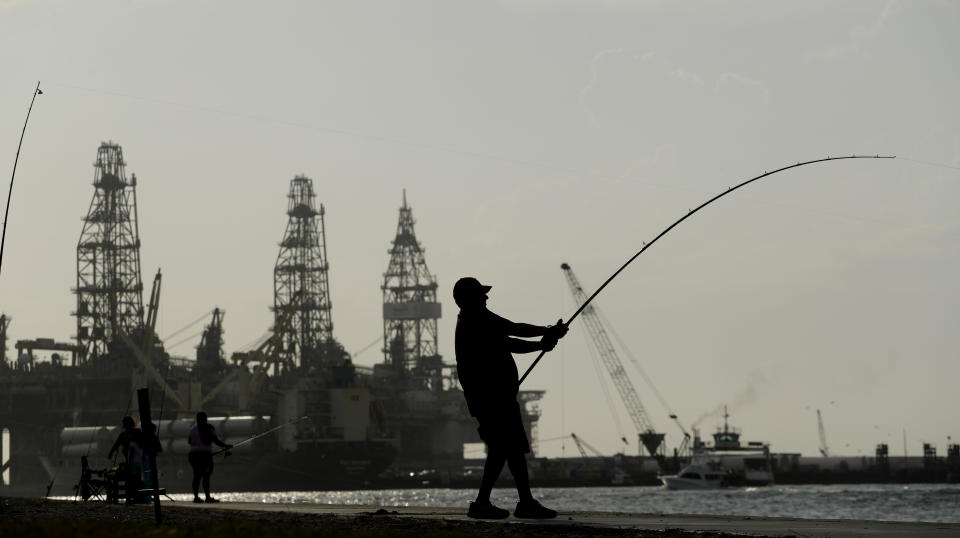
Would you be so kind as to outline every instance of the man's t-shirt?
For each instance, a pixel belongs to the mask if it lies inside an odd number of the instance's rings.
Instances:
[[[488,409],[516,402],[519,386],[519,373],[510,351],[510,335],[514,323],[495,314],[486,309],[472,311],[461,311],[458,317],[455,339],[455,345],[458,377],[472,416],[477,416]]]
[[[214,427],[210,423],[202,425],[203,432],[200,424],[195,424],[188,435],[188,441],[190,445],[190,452],[199,452],[212,453],[212,445],[216,436]]]

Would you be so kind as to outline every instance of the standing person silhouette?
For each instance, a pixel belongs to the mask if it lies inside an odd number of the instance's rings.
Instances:
[[[226,444],[217,437],[214,427],[208,423],[206,412],[197,412],[195,425],[191,430],[187,438],[191,448],[187,458],[193,469],[192,487],[194,495],[193,503],[215,503],[219,501],[210,495],[210,479],[214,467],[213,462],[212,447],[214,443],[225,449],[233,448],[231,444]],[[202,479],[205,500],[201,500],[199,496],[199,487]]]
[[[509,516],[509,511],[495,506],[489,501],[492,489],[506,462],[514,479],[520,497],[513,516],[520,518],[545,519],[556,517],[558,512],[544,507],[533,498],[530,488],[525,454],[531,451],[523,425],[517,396],[519,391],[519,374],[511,353],[527,353],[542,350],[550,351],[567,332],[567,328],[560,319],[555,326],[542,326],[511,322],[486,309],[487,293],[492,287],[483,285],[474,277],[464,277],[457,281],[453,289],[454,298],[460,309],[456,328],[455,345],[458,377],[471,415],[478,419],[478,434],[487,446],[487,456],[480,488],[476,500],[469,505],[468,517],[480,519],[502,519]],[[512,337],[543,337],[538,341],[524,340]]]
[[[125,456],[125,488],[126,504],[132,504],[138,501],[140,487],[142,483],[143,465],[143,456],[144,440],[142,431],[137,427],[134,418],[126,415],[122,420],[123,429],[108,453],[108,459],[112,459],[114,453],[119,451]]]

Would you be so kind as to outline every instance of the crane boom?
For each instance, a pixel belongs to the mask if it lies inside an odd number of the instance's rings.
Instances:
[[[579,437],[575,433],[571,433],[570,436],[574,441],[577,447],[583,458],[588,458],[587,449],[591,452],[597,457],[604,457],[602,453],[591,445],[585,440]]]
[[[593,305],[589,303],[582,311],[582,318],[601,359],[626,408],[629,415],[639,433],[641,442],[647,449],[651,456],[656,456],[663,441],[664,435],[656,432],[646,412],[632,383],[626,373],[622,363]],[[561,265],[576,302],[583,304],[586,300],[587,296],[570,266],[565,263]]]
[[[684,436],[683,440],[680,446],[677,451],[679,455],[684,456],[689,449],[689,444],[691,440],[691,436],[679,420],[677,415],[671,413],[669,416],[677,425],[682,432]]]
[[[826,440],[825,428],[824,427],[820,410],[818,408],[817,411],[818,429],[819,435],[819,444],[820,442],[819,451],[823,457],[829,457],[829,451]]]

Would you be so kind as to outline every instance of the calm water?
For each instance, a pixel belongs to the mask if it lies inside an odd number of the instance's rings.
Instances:
[[[652,487],[538,488],[533,492],[546,506],[563,511],[600,511],[646,513],[673,513],[816,518],[944,522],[960,522],[960,484],[914,484],[910,485],[838,485],[776,486],[760,488],[730,488],[712,491],[674,491]],[[360,504],[383,506],[466,507],[476,494],[476,490],[456,489],[404,489],[396,490],[241,493],[215,493],[223,501],[277,503]],[[516,491],[511,489],[496,489],[493,495],[494,503],[511,510],[516,501]],[[192,495],[172,495],[178,501],[189,501]]]

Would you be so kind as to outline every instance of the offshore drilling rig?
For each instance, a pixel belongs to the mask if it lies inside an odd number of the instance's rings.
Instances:
[[[412,209],[408,207],[404,190],[397,231],[390,250],[390,259],[381,289],[383,293],[384,349],[385,364],[392,366],[407,385],[436,392],[442,390],[443,363],[438,351],[437,321],[441,316],[441,306],[436,297],[437,287],[436,277],[429,272],[425,259],[424,252],[415,235]]]
[[[77,247],[77,274],[76,295],[77,341],[82,350],[79,360],[95,359],[109,354],[121,332],[128,333],[138,331],[143,325],[142,285],[139,250],[140,244],[136,198],[136,175],[127,180],[122,150],[118,144],[106,142],[100,145],[95,163],[94,192]]]
[[[436,295],[438,286],[436,277],[429,272],[422,247],[416,237],[412,209],[408,206],[404,190],[396,233],[389,251],[390,256],[381,289],[383,298],[383,362],[374,366],[372,381],[379,401],[377,410],[384,415],[384,423],[395,432],[399,445],[397,467],[415,469],[455,466],[462,463],[463,442],[476,436],[470,419],[465,410],[462,394],[457,388],[455,371],[452,365],[444,364],[438,352],[437,322],[441,315],[441,307]]]
[[[330,297],[323,204],[316,208],[313,182],[310,178],[300,175],[291,180],[288,198],[288,221],[274,270],[274,305],[275,327],[281,328],[279,354],[286,369],[301,367],[317,369],[341,364],[348,355],[334,339]]]
[[[452,363],[445,364],[438,350],[438,323],[441,313],[437,279],[428,269],[423,248],[415,236],[413,212],[404,195],[382,283],[383,360],[372,367],[357,366],[334,336],[323,205],[317,203],[313,180],[301,175],[290,180],[286,226],[274,267],[274,324],[268,337],[252,350],[234,353],[228,360],[223,352],[224,312],[215,308],[192,359],[170,357],[154,330],[159,307],[161,274],[157,273],[148,301],[143,298],[135,175],[127,176],[122,149],[117,143],[101,143],[94,166],[94,191],[77,246],[76,345],[45,338],[17,341],[17,360],[0,360],[0,427],[12,429],[12,472],[15,483],[49,483],[61,461],[67,477],[76,473],[79,456],[87,455],[95,467],[112,443],[119,418],[130,412],[131,388],[150,387],[166,401],[158,432],[164,445],[163,474],[188,475],[182,440],[196,411],[205,410],[224,439],[233,443],[261,431],[308,417],[236,452],[228,464],[239,469],[220,478],[225,489],[306,489],[370,485],[390,465],[404,481],[411,470],[432,469],[455,479],[464,469],[464,443],[479,442],[473,420],[468,416]],[[535,448],[538,409],[526,404],[523,418]],[[0,315],[0,352],[6,352],[8,315]],[[540,398],[542,391],[522,391],[521,400],[528,404]],[[34,360],[33,351],[55,351],[51,361]],[[56,358],[63,351],[72,354],[69,363]],[[171,491],[188,487],[166,482]]]
[[[134,176],[127,178],[122,150],[118,144],[106,142],[99,146],[94,164],[94,193],[77,246],[77,283],[74,292],[77,298],[77,343],[61,343],[49,338],[16,341],[16,361],[0,361],[0,394],[6,397],[0,416],[0,422],[9,427],[11,451],[10,468],[14,483],[38,479],[48,482],[56,475],[54,463],[74,454],[82,440],[85,454],[103,431],[95,428],[83,436],[61,435],[67,429],[84,424],[113,425],[130,405],[132,379],[136,379],[140,386],[160,387],[157,380],[144,378],[147,371],[168,358],[161,348],[153,356],[154,363],[137,363],[132,356],[144,350],[138,345],[129,345],[135,340],[142,342],[148,332],[144,319],[139,251],[140,246]],[[50,353],[48,362],[37,360],[37,351]],[[0,323],[5,330],[9,318]],[[70,354],[69,362],[61,355]]]
[[[451,470],[463,468],[463,443],[481,442],[475,431],[476,424],[469,415],[457,381],[455,365],[444,363],[439,353],[437,323],[441,315],[441,305],[437,299],[438,279],[428,271],[424,249],[417,239],[413,214],[404,190],[395,237],[388,252],[390,256],[381,289],[383,293],[384,361],[373,368],[374,392],[384,410],[386,424],[396,432],[400,445],[396,467],[412,469],[434,468]],[[534,447],[539,410],[534,405],[525,405],[541,398],[543,391],[521,391],[523,421]]]
[[[350,442],[388,443],[395,451],[394,469],[402,475],[405,470],[442,469],[457,472],[462,469],[464,442],[480,442],[456,381],[455,366],[444,363],[438,351],[438,321],[441,315],[437,279],[428,270],[423,247],[416,238],[414,217],[404,192],[397,225],[381,287],[383,323],[383,362],[370,367],[357,366],[334,336],[323,204],[317,204],[313,180],[299,175],[290,182],[286,226],[274,272],[274,335],[261,347],[259,369],[253,373],[253,387],[262,384],[260,406],[250,410],[256,414],[270,412],[264,404],[272,398],[281,422],[303,415],[311,416],[311,421],[279,434],[283,446],[340,439]],[[538,412],[534,406],[523,416],[534,437]],[[525,401],[535,401],[543,393],[525,390],[521,396]],[[235,362],[251,363],[249,354],[234,354]]]
[[[0,312],[0,432],[12,450],[3,452],[3,484],[27,484],[17,494],[33,496],[49,485],[55,494],[66,495],[79,471],[79,456],[89,456],[92,467],[111,465],[103,456],[116,437],[118,420],[131,411],[131,388],[150,386],[162,401],[157,423],[164,450],[161,472],[170,491],[189,491],[189,481],[171,477],[189,476],[184,439],[196,412],[206,410],[221,437],[233,444],[281,425],[280,432],[237,447],[217,479],[223,490],[274,490],[409,486],[428,469],[436,472],[432,485],[453,481],[468,485],[476,476],[465,474],[464,443],[480,442],[456,381],[455,368],[440,357],[438,327],[441,311],[438,280],[428,269],[424,249],[417,239],[413,212],[404,193],[382,283],[383,359],[372,367],[357,366],[334,337],[323,204],[317,204],[313,180],[300,175],[290,181],[285,229],[274,268],[273,326],[268,337],[253,349],[226,357],[223,352],[224,312],[215,308],[192,359],[169,356],[154,330],[159,306],[161,274],[157,272],[148,301],[144,303],[135,176],[127,177],[121,146],[109,141],[99,146],[94,167],[94,191],[77,246],[76,343],[61,343],[49,338],[15,341],[16,355],[10,358],[7,333],[11,318]],[[523,420],[536,454],[539,391],[521,391]],[[648,451],[656,457],[663,435],[650,432]],[[530,468],[540,477],[552,472],[545,463]],[[949,447],[955,477],[960,449]],[[34,351],[53,352],[48,361],[34,358]]]

